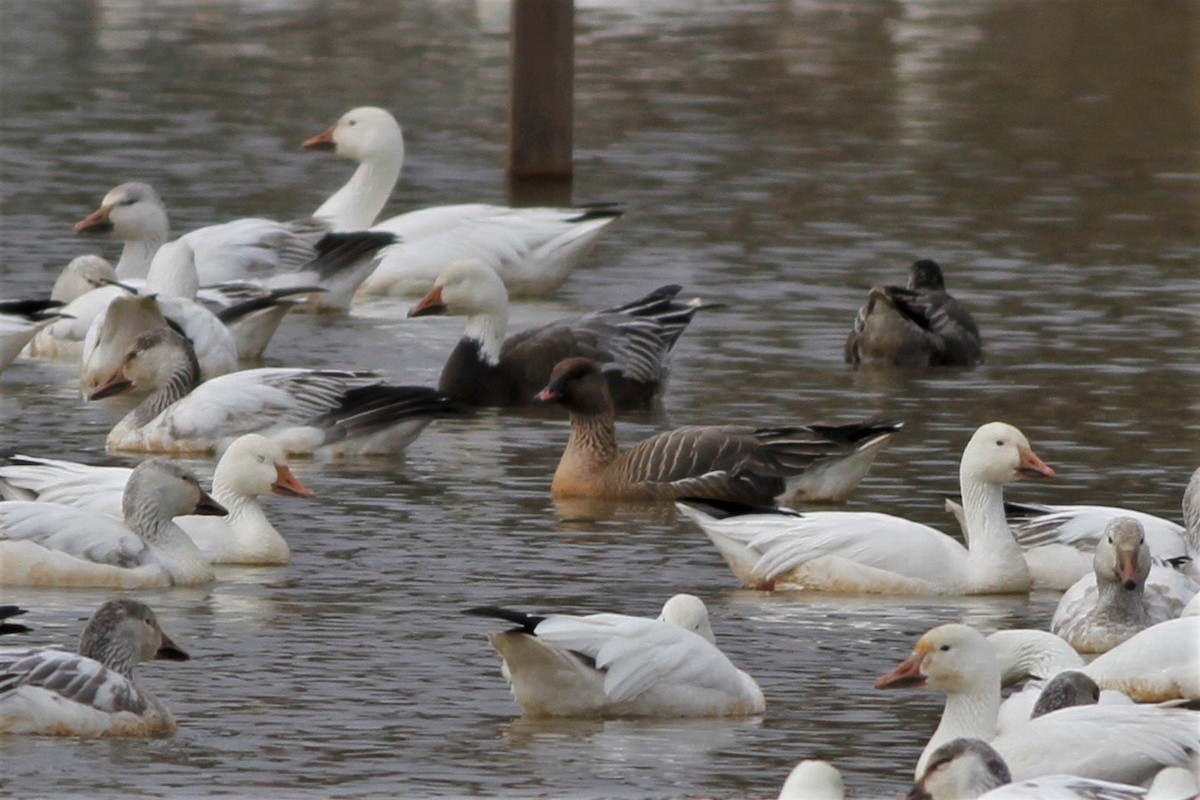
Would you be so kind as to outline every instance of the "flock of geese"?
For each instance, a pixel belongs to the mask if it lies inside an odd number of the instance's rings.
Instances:
[[[171,237],[166,207],[151,185],[127,182],[111,190],[74,230],[123,240],[117,265],[91,254],[72,260],[46,297],[0,301],[0,371],[19,356],[76,360],[85,399],[130,396],[136,404],[107,434],[107,450],[154,455],[131,469],[13,454],[0,468],[0,586],[100,587],[117,590],[204,584],[214,580],[213,564],[287,564],[291,550],[257,501],[266,492],[303,498],[309,491],[288,469],[289,456],[399,453],[432,422],[483,406],[562,405],[570,415],[570,434],[550,487],[555,496],[672,502],[707,535],[745,588],[914,595],[1004,594],[1051,588],[1065,593],[1047,629],[981,633],[961,623],[934,628],[919,639],[910,657],[876,683],[879,688],[926,687],[947,694],[944,715],[915,768],[911,798],[1194,797],[1200,739],[1200,660],[1200,469],[1192,477],[1183,501],[1184,525],[1121,508],[1006,506],[1004,483],[1053,475],[1018,428],[999,421],[980,426],[962,452],[960,501],[946,501],[961,523],[962,540],[905,518],[872,512],[791,510],[795,502],[844,502],[901,424],[884,418],[844,424],[688,426],[621,448],[614,428],[618,411],[652,406],[665,388],[670,351],[696,315],[716,308],[666,285],[619,306],[510,333],[509,299],[551,295],[621,210],[613,205],[522,209],[477,204],[428,208],[376,222],[400,174],[405,149],[400,127],[387,110],[362,106],[302,145],[356,161],[355,173],[310,217],[287,223],[247,218]],[[667,600],[660,616],[535,614],[489,606],[466,611],[510,626],[489,635],[520,710],[530,716],[736,717],[762,714],[768,704],[757,682],[717,647],[704,602],[682,593]],[[139,661],[187,658],[145,605],[123,594],[94,612],[77,649],[0,647],[0,732],[92,736],[168,736],[177,726],[169,708],[136,683],[132,672]],[[245,367],[261,357],[287,314],[300,310],[343,311],[360,295],[419,296],[408,315],[460,314],[467,324],[435,387],[396,385],[372,370]],[[921,259],[904,287],[875,286],[855,320],[844,351],[850,365],[972,366],[982,358],[982,338],[969,312],[948,293],[938,264]],[[805,761],[786,780],[780,798],[843,797],[841,777],[829,763]],[[167,455],[219,454],[210,492]],[[21,607],[0,605],[0,634],[23,634]],[[1026,685],[1002,701],[1002,686]]]

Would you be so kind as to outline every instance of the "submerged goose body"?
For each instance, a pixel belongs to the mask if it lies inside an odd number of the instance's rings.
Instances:
[[[1147,783],[1161,767],[1187,766],[1192,755],[1200,749],[1200,714],[1191,710],[1131,704],[1099,704],[1072,706],[1038,716],[1010,729],[996,729],[1000,704],[1001,669],[985,636],[966,625],[953,624],[937,627],[921,637],[909,658],[875,683],[877,689],[926,687],[947,693],[941,721],[922,753],[914,775],[923,775],[935,751],[942,745],[960,737],[984,739],[1005,759],[1016,781],[1060,772],[1092,779],[1135,784]]]
[[[744,586],[762,588],[795,588],[837,592],[899,594],[975,594],[1028,592],[1032,583],[1024,559],[1005,523],[1002,484],[1022,477],[1049,477],[1054,472],[1035,455],[1024,435],[1011,425],[995,422],[979,427],[964,450],[959,472],[969,529],[968,546],[931,527],[891,515],[869,512],[798,512],[699,502],[678,503],[679,510],[697,523],[712,540]]]
[[[408,312],[410,317],[444,313],[468,316],[467,329],[440,374],[439,389],[458,400],[480,406],[514,406],[535,404],[535,394],[547,384],[555,364],[568,357],[586,356],[600,364],[608,381],[610,395],[617,408],[648,407],[665,386],[668,354],[703,303],[676,301],[679,286],[665,286],[631,303],[521,331],[506,337],[508,298],[504,285],[493,269],[477,260],[454,263],[438,276],[431,291]]]
[[[317,451],[334,456],[370,453],[384,454],[400,452],[435,418],[461,413],[461,408],[432,388],[386,384],[376,372],[275,368],[241,370],[200,384],[195,358],[187,340],[165,327],[140,335],[116,372],[91,395],[91,400],[118,394],[138,386],[151,386],[155,389],[111,430],[106,443],[109,449],[175,453],[213,452],[244,433],[259,433],[278,442],[286,453],[305,455]]]
[[[122,500],[123,521],[63,504],[32,501],[11,501],[0,503],[0,586],[22,586],[134,588],[205,584],[215,578],[210,564],[172,518],[184,514],[224,515],[227,510],[201,489],[194,475],[183,467],[161,459],[151,459],[136,467],[129,479]]]
[[[212,495],[228,512],[226,516],[183,516],[174,520],[193,541],[208,561],[214,564],[280,565],[290,562],[290,550],[287,543],[268,519],[257,497],[268,492],[286,496],[306,497],[310,493],[293,475],[278,443],[257,434],[247,434],[233,441],[221,456],[213,475]],[[132,470],[121,467],[97,467],[71,462],[16,456],[5,466],[0,466],[0,495],[15,500],[20,492],[28,499],[59,503],[110,516],[121,516],[121,497]]]
[[[163,632],[153,612],[142,603],[124,598],[108,601],[95,612],[84,631],[77,654],[50,648],[0,648],[0,733],[75,736],[168,736],[176,731],[176,721],[166,705],[135,682],[132,672],[139,662],[153,660],[188,661],[188,655]]]
[[[704,603],[692,595],[676,595],[665,604],[661,617],[654,619],[607,613],[579,617],[564,615],[535,616],[495,607],[472,608],[467,613],[503,619],[516,624],[517,629],[489,634],[489,641],[503,659],[505,677],[509,680],[515,700],[527,716],[600,717],[735,717],[762,714],[766,700],[754,679],[739,669],[716,647]]]
[[[946,366],[974,366],[982,357],[981,338],[976,324],[970,314],[946,291],[940,266],[929,260],[919,260],[911,266],[907,288],[878,286],[871,289],[868,301],[860,310],[845,346],[845,360],[851,364],[911,367]]]
[[[616,441],[614,412],[606,379],[600,367],[589,358],[572,358],[558,363],[538,399],[563,405],[570,412],[571,432],[550,487],[556,497],[616,498],[634,500],[671,500],[682,495],[762,504],[791,499],[842,501],[855,488],[884,444],[902,425],[889,422],[764,428],[735,425],[679,428],[642,441],[621,452]]]
[[[609,205],[574,208],[514,208],[477,203],[426,208],[375,223],[399,177],[404,160],[404,142],[400,126],[388,111],[373,106],[350,109],[333,126],[303,142],[304,149],[329,151],[359,164],[349,181],[321,205],[313,216],[329,222],[335,231],[369,228],[398,235],[401,241],[382,252],[377,267],[360,288],[367,295],[424,295],[447,265],[463,259],[475,259],[493,268],[501,277],[511,297],[550,296],[601,235],[623,212]]]

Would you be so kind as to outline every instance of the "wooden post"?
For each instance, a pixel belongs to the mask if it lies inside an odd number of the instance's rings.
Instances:
[[[509,156],[508,171],[511,179],[569,179],[572,173],[574,49],[574,0],[513,0],[511,19],[511,91]]]

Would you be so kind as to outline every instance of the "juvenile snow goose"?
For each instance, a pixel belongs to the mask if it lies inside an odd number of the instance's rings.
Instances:
[[[696,521],[724,556],[743,586],[759,588],[799,588],[833,592],[899,594],[973,594],[1022,593],[1030,590],[1030,576],[1020,550],[1007,527],[1003,507],[1003,483],[1026,477],[1047,477],[1055,474],[1032,450],[1026,437],[1014,426],[994,421],[978,428],[964,450],[960,466],[960,481],[967,521],[967,546],[934,528],[899,517],[873,512],[798,512],[708,502],[678,503],[679,511]]]
[[[72,736],[168,736],[176,731],[176,721],[166,705],[134,681],[133,670],[139,662],[154,660],[186,661],[190,657],[163,632],[151,608],[131,599],[120,598],[105,602],[93,615],[83,633],[77,654],[54,648],[0,648],[0,733]]]
[[[398,179],[405,155],[401,128],[390,112],[378,107],[359,107],[346,112],[333,126],[303,142],[304,149],[326,151],[359,163],[350,180],[319,207],[313,216],[331,223],[334,231],[368,228],[397,234],[402,240],[384,251],[374,272],[362,284],[363,295],[423,295],[449,263],[468,258],[478,259],[495,269],[513,297],[539,297],[553,294],[606,228],[624,213],[611,205],[571,208],[514,208],[483,204],[437,206],[407,213],[374,224]]]
[[[1186,766],[1192,754],[1200,750],[1200,715],[1190,710],[1131,704],[1100,704],[1072,706],[1038,716],[1010,729],[997,732],[997,716],[1001,700],[1001,672],[990,644],[981,633],[966,625],[951,624],[932,629],[920,638],[910,657],[874,683],[877,689],[926,687],[947,693],[942,719],[918,761],[915,777],[923,775],[940,745],[961,737],[987,740],[1004,759],[1016,780],[1061,773],[1099,780],[1136,784],[1147,783],[1162,766]]]
[[[1150,551],[1142,526],[1132,517],[1116,517],[1107,525],[1105,534],[1096,546],[1094,557],[1094,573],[1091,581],[1084,580],[1061,598],[1051,621],[1051,631],[1082,653],[1104,653],[1154,623],[1178,616],[1181,605],[1172,612],[1163,604],[1155,602],[1153,611],[1146,595],[1146,581],[1151,569]]]
[[[140,334],[116,372],[90,396],[92,400],[118,394],[139,386],[153,386],[153,391],[109,432],[106,445],[113,450],[178,453],[212,453],[244,433],[259,433],[278,442],[285,452],[294,455],[322,454],[334,457],[355,454],[393,454],[402,451],[433,419],[463,413],[463,408],[432,388],[386,384],[377,372],[279,368],[246,369],[200,383],[195,356],[188,341],[167,327]]]
[[[63,304],[58,301],[50,299],[29,299],[25,300],[0,300],[0,372],[4,371],[18,356],[30,341],[43,329],[65,316],[60,308]]]
[[[92,254],[74,258],[60,273],[51,292],[51,299],[60,301],[65,304],[61,309],[62,317],[38,333],[29,344],[27,354],[32,357],[50,359],[80,359],[84,339],[96,316],[104,310],[114,297],[136,293],[135,287],[119,283],[114,267],[106,260]]]
[[[205,492],[189,469],[162,459],[152,459],[138,465],[130,476],[122,501],[123,521],[63,504],[32,501],[0,502],[0,586],[21,586],[133,588],[203,584],[215,578],[209,563],[172,517],[187,514],[225,515],[226,509]]]
[[[464,613],[503,619],[519,627],[487,636],[503,660],[503,673],[511,685],[513,696],[525,715],[536,717],[735,717],[762,714],[766,700],[754,679],[736,667],[716,645],[703,601],[691,595],[676,595],[667,601],[658,620],[604,612],[585,616],[554,615],[536,616],[504,608],[484,607],[470,609]]]
[[[932,260],[919,260],[911,266],[907,288],[880,286],[871,288],[867,303],[860,309],[845,346],[845,360],[849,364],[886,365],[905,367],[950,366],[974,366],[982,357],[981,337],[972,316],[946,291],[940,267]]]
[[[439,275],[432,290],[409,311],[409,317],[444,314],[468,316],[466,330],[440,374],[439,389],[459,401],[479,406],[515,406],[536,403],[535,394],[545,386],[556,363],[568,357],[587,356],[602,365],[616,409],[648,407],[664,387],[668,371],[666,362],[671,349],[698,310],[707,307],[698,300],[687,302],[674,300],[681,286],[665,286],[631,303],[521,331],[505,338],[508,314],[508,294],[495,270],[477,260],[458,261]]]
[[[993,747],[981,739],[958,738],[941,746],[932,754],[928,766],[905,800],[1140,800],[1147,795],[1143,787],[1062,774],[1048,775],[1013,783],[1007,764]]]
[[[842,502],[862,479],[878,451],[902,425],[885,422],[764,428],[736,425],[683,427],[646,439],[620,453],[616,440],[614,411],[606,379],[599,365],[588,357],[566,359],[555,366],[549,383],[537,396],[542,402],[557,402],[569,409],[571,432],[553,479],[551,493],[558,497],[616,498],[634,500],[667,500],[686,496],[764,504],[793,498]]]
[[[1066,589],[1078,579],[1091,573],[1092,555],[1098,541],[1103,537],[1107,526],[1115,517],[1131,517],[1142,525],[1154,561],[1159,564],[1170,564],[1194,580],[1200,580],[1200,467],[1192,474],[1183,496],[1182,505],[1183,525],[1144,512],[1118,507],[1083,505],[1044,505],[1019,503],[1006,506],[1012,528],[1035,572],[1035,580],[1049,588]]]
[[[277,443],[258,434],[246,434],[233,441],[221,456],[212,478],[212,496],[229,511],[226,516],[182,516],[175,520],[210,562],[216,564],[279,565],[290,562],[290,551],[286,542],[269,520],[258,500],[259,495],[270,493],[284,496],[307,497],[310,491],[291,473],[284,453]],[[122,467],[98,467],[72,462],[13,455],[8,465],[0,466],[0,494],[7,499],[33,499],[64,504],[111,516],[121,517],[121,497],[132,470]]]

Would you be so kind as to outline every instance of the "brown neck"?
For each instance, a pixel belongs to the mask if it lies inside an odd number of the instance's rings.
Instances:
[[[570,436],[555,474],[551,492],[556,495],[575,496],[595,495],[603,491],[604,473],[617,459],[618,449],[615,428],[615,416],[611,408],[604,412],[585,414],[572,411],[570,415],[571,425]]]

